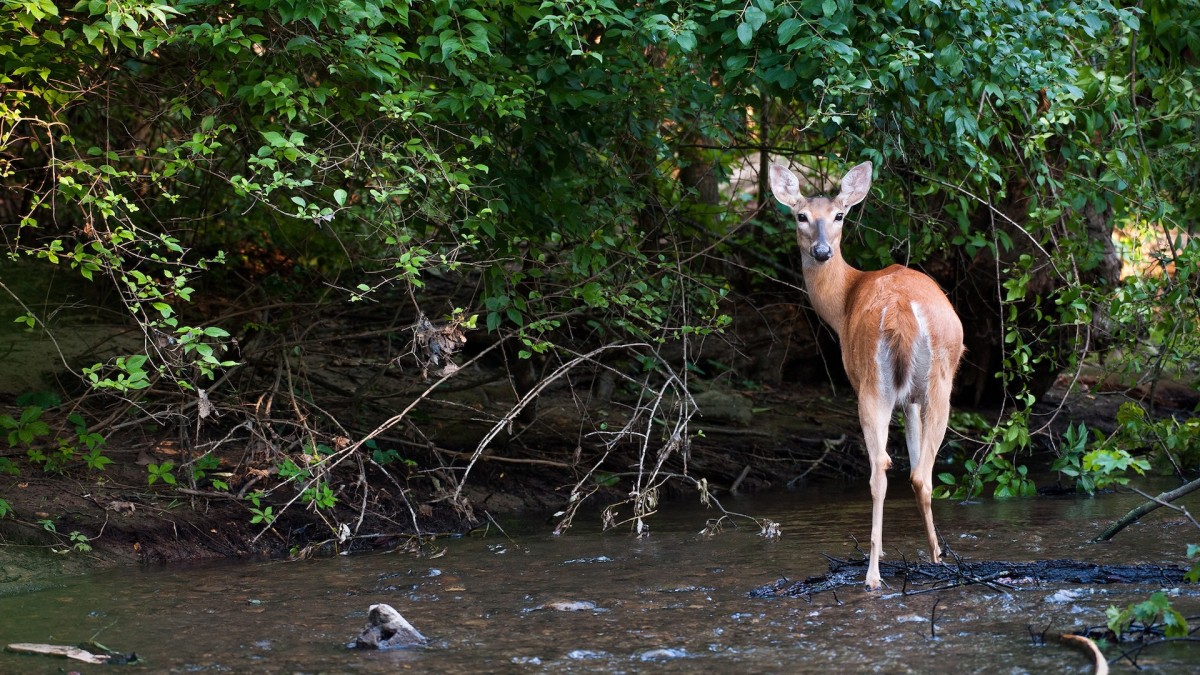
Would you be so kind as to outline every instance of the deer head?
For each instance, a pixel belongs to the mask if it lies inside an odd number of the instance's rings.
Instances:
[[[840,239],[844,216],[852,206],[862,201],[868,195],[872,179],[872,163],[864,162],[850,169],[842,179],[840,192],[835,198],[819,197],[806,198],[800,192],[800,181],[789,169],[773,163],[770,168],[770,185],[776,199],[790,208],[796,223],[797,239],[805,266],[818,265],[832,259],[840,250]]]

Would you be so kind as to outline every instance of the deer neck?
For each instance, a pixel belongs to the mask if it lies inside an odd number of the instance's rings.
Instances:
[[[862,272],[849,265],[842,257],[839,250],[835,249],[834,257],[824,263],[818,263],[805,257],[803,264],[803,275],[811,303],[820,317],[841,337],[845,320],[845,309],[847,293]]]

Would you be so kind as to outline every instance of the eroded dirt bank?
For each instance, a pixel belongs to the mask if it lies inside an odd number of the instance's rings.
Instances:
[[[179,468],[196,457],[181,449],[177,429],[156,434],[127,430],[109,437],[104,452],[112,461],[103,472],[90,470],[77,461],[66,466],[62,475],[40,473],[24,465],[18,475],[0,475],[0,493],[13,511],[0,521],[0,583],[12,584],[102,565],[264,557],[402,547],[416,535],[458,534],[488,523],[491,516],[516,513],[547,514],[547,532],[555,527],[551,515],[566,506],[583,480],[590,505],[598,507],[626,499],[630,476],[610,469],[598,478],[592,472],[594,458],[579,448],[580,408],[566,391],[547,397],[530,422],[515,425],[478,458],[456,501],[445,482],[469,463],[477,441],[478,412],[469,406],[444,405],[441,425],[451,430],[426,454],[409,445],[411,465],[385,473],[378,464],[346,462],[336,509],[322,510],[296,499],[299,490],[277,489],[254,504],[249,498],[257,484],[267,485],[278,471],[267,457],[258,458],[242,444],[225,443],[210,475],[220,475],[228,490],[217,490],[204,481],[190,486],[179,470],[176,484],[148,484],[148,466],[171,462]],[[866,474],[850,391],[792,387],[739,392],[710,388],[695,395],[701,412],[691,420],[694,436],[688,449],[667,461],[666,471],[704,480],[713,495],[794,487]],[[1064,399],[1060,390],[1047,397],[1038,412],[1046,419],[1056,414],[1050,434],[1081,420],[1094,429],[1112,428],[1116,409],[1129,393],[1078,392]],[[687,479],[666,480],[659,498],[697,499],[696,486]],[[635,466],[641,448],[630,444],[613,450],[605,466]],[[619,405],[585,411],[619,421]],[[269,527],[254,516],[270,505],[276,518]],[[897,477],[904,464],[904,451],[896,450]],[[594,508],[579,517],[600,518]]]

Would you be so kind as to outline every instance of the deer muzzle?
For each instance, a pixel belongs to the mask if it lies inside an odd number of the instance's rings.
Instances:
[[[815,223],[816,233],[816,237],[811,250],[811,255],[814,260],[821,263],[826,262],[833,257],[833,250],[826,237],[823,219],[818,219]]]

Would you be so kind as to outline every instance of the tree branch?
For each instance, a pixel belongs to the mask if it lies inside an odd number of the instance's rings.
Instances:
[[[1196,479],[1174,490],[1162,493],[1149,499],[1131,510],[1111,525],[1100,535],[1091,541],[1095,543],[1109,540],[1124,528],[1137,521],[1143,516],[1163,506],[1169,506],[1171,502],[1200,488],[1200,479]]]

